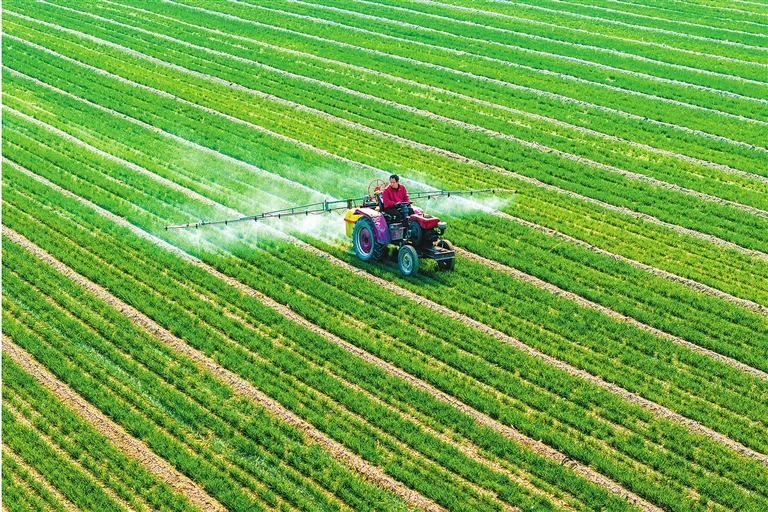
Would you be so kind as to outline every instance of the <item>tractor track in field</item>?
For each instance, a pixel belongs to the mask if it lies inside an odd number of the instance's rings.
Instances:
[[[396,494],[412,505],[425,510],[442,511],[442,507],[415,491],[386,475],[380,470],[355,454],[344,446],[318,430],[311,424],[284,407],[278,402],[262,392],[240,377],[217,363],[201,352],[188,345],[142,313],[111,295],[107,290],[84,277],[57,260],[49,254],[9,228],[2,226],[2,233],[15,243],[19,245],[64,275],[76,282],[97,297],[127,317],[135,324],[171,348],[195,361],[201,368],[205,368],[234,389],[236,393],[251,398],[281,420],[301,430],[306,436],[325,450],[371,481]],[[131,228],[134,233],[157,244],[190,262],[212,273],[216,271],[180,250],[120,219],[119,224]],[[249,294],[261,300],[264,296],[252,290]],[[74,194],[69,197],[78,198]],[[117,221],[117,216],[111,219]]]
[[[638,212],[548,184],[513,171],[478,161],[450,151],[417,142],[338,118],[327,113],[289,102],[265,93],[237,86],[258,96],[294,107],[301,110],[306,110],[332,121],[342,124],[419,149],[441,155],[457,161],[476,166],[512,177],[539,187],[597,205],[603,208],[623,214],[671,229],[763,260],[768,262],[768,254],[752,249],[748,249],[723,239],[688,228],[663,221],[650,215]],[[252,123],[201,105],[174,96],[158,89],[140,84],[87,64],[82,63],[41,46],[15,37],[6,35],[5,37],[19,41],[90,70],[129,85],[143,89],[203,111],[262,132],[321,155],[378,173],[383,172],[373,167],[335,154]],[[229,82],[155,59],[130,49],[121,47],[122,51],[133,55],[179,71],[230,87],[236,87]],[[110,111],[104,107],[99,108]]]
[[[411,58],[398,56],[374,50],[365,49],[346,43],[342,43],[284,29],[276,29],[308,37],[340,46],[360,50],[364,52],[410,63],[432,69],[436,69],[472,79],[526,92],[560,101],[617,115],[627,118],[677,130],[749,149],[768,153],[768,147],[757,146],[746,142],[733,140],[726,137],[662,121],[655,120],[642,116],[572,98],[558,94],[514,84],[435,64],[428,63]],[[97,37],[53,24],[11,11],[5,10],[4,13],[81,37],[109,46],[113,46],[120,50],[141,58],[148,59],[154,59],[141,53],[101,39]],[[260,26],[274,27],[257,22],[250,22]],[[182,68],[186,72],[190,72],[186,68]],[[86,14],[79,11],[75,11],[81,14]],[[167,62],[162,65],[169,66]],[[71,9],[58,6],[63,9]],[[229,86],[229,82],[223,81]]]
[[[105,0],[106,3],[118,5],[144,13],[148,13],[163,19],[168,19],[185,26],[238,40],[246,41],[256,45],[284,53],[321,62],[340,66],[352,70],[421,88],[425,90],[458,98],[465,101],[501,110],[513,114],[548,123],[585,134],[628,145],[633,147],[690,163],[751,179],[768,183],[768,177],[735,169],[729,166],[708,161],[639,143],[548,117],[494,103],[470,96],[367,68],[303,52],[266,43],[246,37],[236,35],[182,21],[172,17],[158,14],[142,9],[123,5],[109,0]],[[223,13],[216,13],[221,17],[240,21],[243,19]],[[756,84],[767,85],[762,82],[755,82]],[[189,7],[195,11],[199,8]]]
[[[154,236],[84,199],[34,174],[35,179],[75,199],[136,234],[183,258],[187,262],[199,267],[234,287],[243,293],[256,298],[294,322],[322,336],[353,354],[416,387],[427,392],[437,399],[452,406],[472,418],[480,424],[493,430],[517,443],[527,447],[539,455],[569,467],[587,480],[620,496],[646,511],[663,512],[659,508],[591,468],[571,459],[546,445],[521,434],[514,429],[488,417],[447,394],[345,341],[313,324],[286,307],[216,270],[178,248]],[[341,266],[348,265],[312,247],[312,252],[322,253],[323,257],[338,261]],[[354,273],[374,280],[378,279],[350,266]],[[389,289],[402,290],[406,295],[411,293],[397,287],[391,283],[381,280]],[[437,308],[450,312],[453,318],[463,316],[435,304]],[[428,300],[413,294],[420,304]],[[482,332],[488,332],[493,330],[484,326]],[[524,344],[517,342],[528,351],[532,350]],[[3,234],[11,230],[3,226]],[[296,243],[311,247],[295,239]],[[480,323],[467,318],[470,323]],[[196,193],[187,191],[192,194],[196,197]]]
[[[4,442],[2,445],[2,454],[9,457],[24,470],[28,472],[30,476],[46,490],[67,512],[78,512],[81,510],[70,501],[44,477],[33,467],[29,465]],[[25,481],[24,483],[25,488],[29,489]],[[35,491],[30,491],[35,493]]]
[[[172,487],[174,491],[181,493],[194,505],[204,510],[225,512],[225,508],[205,492],[200,486],[178,471],[148,448],[145,443],[132,437],[120,426],[115,423],[99,410],[84,399],[33,358],[33,356],[15,344],[11,338],[2,334],[2,350],[38,382],[83,419],[93,426],[98,432],[106,437],[125,454],[138,462],[157,477]],[[114,500],[128,510],[135,510],[120,498],[114,491],[99,480],[78,461],[71,457],[48,436],[36,428],[33,423],[3,400],[3,405],[12,410],[18,421],[35,430],[40,437],[56,452],[91,477],[92,481]],[[6,229],[3,225],[3,234]]]
[[[552,284],[514,268],[486,258],[458,247],[454,247],[455,251],[462,256],[498,271],[505,273],[517,279],[528,283],[538,288],[568,299],[582,306],[599,311],[605,315],[647,331],[658,337],[666,339],[700,354],[704,355],[756,377],[768,381],[768,373],[716,352],[690,342],[682,338],[660,330],[616,311],[571,292],[562,289]]]

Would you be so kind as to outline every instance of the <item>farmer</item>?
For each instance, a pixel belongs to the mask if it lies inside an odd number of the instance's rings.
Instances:
[[[397,207],[397,203],[411,203],[405,186],[400,184],[400,179],[398,175],[392,174],[389,179],[390,184],[382,191],[383,212],[393,217],[397,221],[403,221],[402,210]],[[409,213],[414,212],[409,206]]]

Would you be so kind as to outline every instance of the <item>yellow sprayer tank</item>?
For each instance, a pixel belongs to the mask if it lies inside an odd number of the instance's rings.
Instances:
[[[364,215],[360,214],[355,214],[353,210],[347,210],[347,211],[344,217],[345,224],[346,230],[346,235],[351,238],[352,238],[354,226],[358,219]]]

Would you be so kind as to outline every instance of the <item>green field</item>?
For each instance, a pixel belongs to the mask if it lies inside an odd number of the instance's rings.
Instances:
[[[4,511],[149,510],[768,511],[768,2],[740,0],[164,0],[9,0],[2,4],[2,501]],[[498,188],[518,192],[422,201],[416,205],[446,221],[458,261],[450,272],[423,258],[417,276],[402,277],[394,247],[377,264],[358,260],[338,213],[168,231],[165,226],[236,218],[285,207],[365,195],[370,182],[398,173],[410,192]]]

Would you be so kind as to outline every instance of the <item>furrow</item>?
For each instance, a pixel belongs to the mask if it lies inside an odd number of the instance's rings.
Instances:
[[[243,379],[185,343],[138,310],[116,298],[103,288],[77,273],[40,248],[9,228],[2,226],[2,233],[15,243],[21,246],[52,267],[85,288],[91,293],[123,314],[136,324],[174,350],[188,357],[217,376],[223,382],[231,386],[237,393],[250,398],[287,423],[298,428],[311,439],[337,458],[382,487],[397,494],[414,506],[421,509],[438,511],[444,510],[431,500],[391,478],[334,440],[328,437],[309,423],[285,408],[278,402],[261,392]],[[131,228],[134,233],[180,255],[187,261],[202,267],[212,273],[217,272],[182,251],[91,204],[87,205],[122,225]],[[268,305],[269,299],[249,288],[250,294]],[[86,204],[87,202],[63,189],[56,189]],[[233,279],[226,278],[231,284]],[[55,186],[49,182],[45,185]]]

